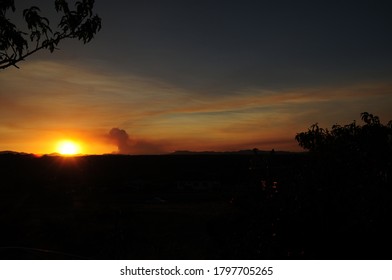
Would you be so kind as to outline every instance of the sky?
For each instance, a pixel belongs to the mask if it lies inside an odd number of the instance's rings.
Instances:
[[[278,1],[185,0],[179,1],[111,1],[95,0],[95,11],[102,19],[102,29],[90,43],[85,45],[76,40],[64,41],[53,54],[46,51],[38,53],[19,64],[20,69],[10,68],[0,71],[0,149],[41,154],[57,152],[58,142],[67,139],[77,142],[82,153],[91,154],[117,153],[138,154],[160,154],[181,150],[204,151],[231,151],[247,149],[302,151],[294,139],[296,133],[303,131],[316,122],[323,127],[330,127],[334,124],[346,124],[356,120],[360,123],[360,113],[365,111],[375,114],[386,124],[392,117],[392,2],[375,0],[363,1]],[[16,0],[16,22],[22,22],[18,16],[24,8],[35,5],[54,23],[56,19],[53,0]]]

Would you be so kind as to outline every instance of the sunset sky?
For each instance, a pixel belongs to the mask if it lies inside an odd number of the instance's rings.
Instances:
[[[70,140],[77,142],[82,153],[95,154],[118,152],[116,137],[123,137],[127,144],[120,151],[132,154],[155,154],[184,150],[202,151],[209,150],[222,151],[248,149],[301,151],[294,139],[296,133],[306,130],[313,122],[327,128],[336,123],[345,124],[355,120],[360,121],[360,113],[367,111],[379,116],[383,124],[392,119],[392,2],[372,0],[366,1],[270,1],[171,0],[115,1],[96,0],[95,10],[102,19],[102,29],[90,44],[85,45],[77,41],[63,42],[54,54],[44,51],[19,64],[20,69],[10,68],[0,71],[0,151],[5,150],[42,154],[55,152],[59,141]],[[37,1],[15,0],[18,14],[26,7],[34,5],[42,7],[43,13],[52,13],[54,0]]]

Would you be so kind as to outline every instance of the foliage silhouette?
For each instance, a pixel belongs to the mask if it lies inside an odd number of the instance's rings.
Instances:
[[[360,117],[365,124],[361,126],[354,121],[351,123],[343,126],[337,124],[333,125],[331,130],[318,127],[317,123],[312,125],[307,132],[298,133],[295,138],[301,147],[315,154],[346,160],[352,159],[364,161],[380,161],[384,163],[391,158],[392,150],[392,121],[389,121],[387,125],[383,125],[380,121],[379,117],[364,111]]]
[[[383,125],[378,116],[364,111],[361,115],[362,126],[354,122],[344,125],[334,124],[331,129],[320,127],[317,123],[312,125],[307,131],[298,133],[295,137],[300,146],[309,151],[307,164],[302,165],[302,171],[297,172],[303,175],[299,182],[304,190],[302,200],[306,206],[301,213],[307,216],[306,223],[310,225],[311,236],[316,237],[320,240],[325,240],[325,245],[319,248],[319,252],[333,256],[344,247],[346,256],[356,257],[371,254],[375,249],[388,246],[391,232],[387,225],[387,221],[391,219],[392,211],[390,201],[392,193],[391,187],[392,169],[392,120]]]
[[[57,48],[60,41],[69,38],[75,38],[82,41],[85,44],[91,41],[96,33],[101,29],[101,18],[97,15],[93,13],[94,0],[84,0],[76,2],[73,10],[66,0],[55,0],[55,6],[56,12],[62,14],[61,18],[55,29],[46,17],[40,15],[40,8],[35,5],[23,11],[23,15],[24,19],[27,24],[28,32],[21,31],[6,15],[9,10],[16,12],[14,0],[5,0],[0,2],[0,69],[5,69],[13,65],[18,68],[17,63],[24,60],[27,57],[42,49],[48,49],[52,54]]]

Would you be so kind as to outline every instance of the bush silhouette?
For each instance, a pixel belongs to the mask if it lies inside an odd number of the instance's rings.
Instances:
[[[389,121],[387,125],[383,125],[380,121],[379,117],[364,111],[360,116],[364,124],[359,126],[355,121],[346,125],[333,125],[331,129],[320,128],[317,123],[312,125],[307,131],[298,133],[295,138],[300,146],[314,154],[326,158],[333,158],[340,161],[371,164],[380,168],[390,164],[392,153],[392,121]]]

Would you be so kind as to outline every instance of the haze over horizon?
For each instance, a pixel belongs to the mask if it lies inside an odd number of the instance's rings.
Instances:
[[[119,1],[115,3],[96,0],[95,10],[102,19],[102,29],[88,45],[75,41],[66,41],[52,54],[44,50],[19,64],[20,69],[9,68],[0,72],[0,150],[45,154],[56,152],[56,144],[65,138],[79,143],[82,154],[102,154],[116,152],[134,154],[159,154],[181,150],[202,151],[233,151],[247,149],[301,151],[294,139],[297,132],[304,131],[316,121],[322,127],[348,123],[355,119],[360,123],[360,112],[368,111],[378,116],[384,124],[392,119],[392,20],[390,14],[392,3],[384,1],[204,1]],[[23,9],[34,5],[41,6],[43,15],[54,10],[53,0],[34,1],[16,0],[17,15],[21,15]]]

